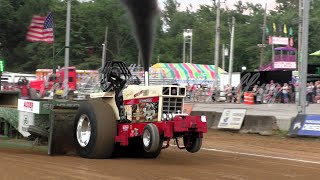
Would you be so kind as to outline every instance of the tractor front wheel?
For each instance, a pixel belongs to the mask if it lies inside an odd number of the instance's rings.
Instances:
[[[184,136],[183,138],[184,146],[185,146],[187,151],[191,153],[193,153],[197,152],[201,149],[202,143],[202,138],[199,137],[195,135],[187,135],[189,136]]]
[[[145,158],[155,158],[160,154],[162,147],[162,141],[160,138],[159,131],[156,125],[151,123],[145,126],[144,129],[142,136],[142,143],[143,149],[142,156]]]

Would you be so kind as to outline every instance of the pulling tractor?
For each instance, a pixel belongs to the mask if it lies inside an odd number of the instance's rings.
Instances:
[[[111,61],[106,63],[102,72],[101,83],[101,88],[103,92],[90,94],[90,99],[80,104],[75,116],[73,138],[76,151],[79,156],[86,158],[111,158],[121,149],[126,149],[126,152],[134,153],[145,158],[155,158],[160,154],[161,150],[170,146],[170,140],[174,139],[179,149],[185,149],[189,152],[194,153],[200,150],[202,143],[203,133],[207,133],[207,124],[205,116],[192,116],[183,113],[184,99],[186,95],[186,88],[172,85],[151,86],[131,85],[133,80],[131,72],[123,62],[119,61]],[[178,138],[184,139],[180,146]]]

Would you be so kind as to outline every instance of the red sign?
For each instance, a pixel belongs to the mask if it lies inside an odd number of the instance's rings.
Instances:
[[[124,100],[124,105],[131,105],[143,103],[150,103],[159,102],[159,97],[152,97],[148,98],[142,98],[138,99]]]
[[[25,101],[24,103],[24,107],[27,108],[32,109],[33,107],[33,102],[31,102]]]
[[[293,47],[294,43],[292,36],[290,39],[290,46]]]
[[[274,62],[274,68],[277,69],[296,69],[296,62]]]
[[[280,45],[288,45],[289,43],[289,39],[286,37],[276,37],[272,36],[271,44]]]

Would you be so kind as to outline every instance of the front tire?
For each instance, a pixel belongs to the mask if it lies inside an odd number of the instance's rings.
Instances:
[[[75,135],[74,139],[77,152],[81,157],[88,158],[98,159],[107,158],[111,158],[113,154],[115,148],[115,144],[114,140],[117,132],[117,127],[116,116],[111,106],[101,99],[95,99],[81,104],[77,114],[74,126],[75,126]]]
[[[191,153],[193,153],[197,152],[201,149],[202,143],[202,138],[198,137],[195,135],[191,135],[187,136],[184,136],[183,138],[184,146],[185,146],[187,151]]]
[[[142,136],[142,145],[143,149],[142,156],[145,158],[155,158],[160,154],[162,147],[162,141],[160,138],[159,130],[155,124],[149,123],[144,128],[144,130]]]

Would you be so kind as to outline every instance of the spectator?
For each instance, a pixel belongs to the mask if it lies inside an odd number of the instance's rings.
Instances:
[[[256,98],[256,102],[257,104],[261,104],[263,101],[263,93],[264,91],[262,87],[259,87],[257,93]]]
[[[225,97],[226,98],[226,102],[232,102],[232,94],[231,90],[232,90],[230,85],[226,85],[224,89]]]
[[[275,85],[273,80],[271,80],[269,85],[268,83],[266,86],[266,92],[264,100],[265,100],[265,103],[271,102],[273,97],[274,97],[275,91],[274,93],[275,89]]]
[[[274,90],[274,95],[273,96],[275,99],[275,103],[281,103],[282,101],[282,90],[281,92],[282,87],[279,83]]]
[[[196,100],[194,99],[195,97],[196,86],[194,83],[191,87],[190,101],[192,102]]]
[[[316,93],[315,100],[319,105],[320,103],[320,81],[317,81],[315,85],[316,89]]]
[[[289,98],[288,94],[289,90],[289,87],[287,83],[284,83],[284,85],[281,89],[283,100],[284,103],[288,103],[289,102]]]
[[[314,88],[313,83],[307,83],[306,87],[307,85],[307,100],[309,103],[313,103],[313,96]]]
[[[212,102],[215,102],[216,100],[216,94],[215,90],[216,92],[216,88],[214,85],[211,89],[212,93],[211,96]]]
[[[288,86],[288,93],[289,103],[294,103],[295,101],[295,92],[294,85],[292,84]]]
[[[252,93],[254,93],[254,102],[256,105],[257,101],[257,97],[258,89],[258,85],[254,85],[253,90],[252,88]]]
[[[189,101],[191,101],[191,92],[192,94],[191,86],[188,82],[186,88],[186,99]]]

